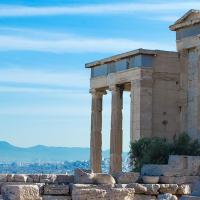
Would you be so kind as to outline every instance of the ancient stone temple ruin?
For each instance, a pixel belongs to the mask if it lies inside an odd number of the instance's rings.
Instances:
[[[144,165],[140,172],[121,172],[122,158],[122,116],[123,92],[126,91],[130,92],[131,115],[130,124],[131,124],[130,137],[131,141],[137,140],[141,137],[163,136],[171,140],[177,133],[186,132],[194,138],[199,138],[200,120],[200,45],[200,11],[191,10],[174,24],[169,28],[177,33],[177,46],[178,52],[172,52],[157,50],[147,50],[141,49],[122,54],[91,63],[85,66],[91,69],[92,118],[91,135],[91,167],[93,171],[84,169],[76,169],[73,175],[65,174],[0,174],[0,200],[200,200],[200,156],[170,155],[169,157],[168,164],[158,165],[152,164]],[[111,144],[110,150],[111,160],[110,170],[111,174],[99,173],[94,172],[101,172],[101,146],[102,140],[101,136],[102,122],[102,105],[103,95],[110,91],[112,95]]]
[[[92,109],[91,132],[91,167],[94,172],[101,172],[102,119],[102,106],[103,96],[108,92],[112,93],[110,140],[110,172],[113,174],[121,171],[122,167],[122,144],[123,132],[122,124],[123,92],[126,91],[130,92],[130,111],[131,115],[130,122],[130,141],[138,140],[141,137],[149,137],[158,136],[170,139],[180,133],[186,132],[193,138],[200,138],[200,43],[200,11],[196,10],[191,10],[169,27],[172,31],[176,31],[176,36],[177,52],[154,50],[139,49],[86,64],[86,68],[91,68],[90,91],[92,95]]]

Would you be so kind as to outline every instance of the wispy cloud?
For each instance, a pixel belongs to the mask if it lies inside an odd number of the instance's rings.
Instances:
[[[176,2],[152,3],[126,3],[104,4],[91,4],[82,6],[67,6],[57,7],[59,6],[51,7],[34,7],[22,6],[18,6],[12,5],[14,6],[1,5],[0,8],[0,16],[3,17],[27,16],[41,16],[62,15],[73,15],[88,14],[92,15],[97,14],[110,14],[127,13],[125,14],[136,12],[158,12],[169,11],[186,10],[189,8],[196,8],[196,9],[200,8],[200,2],[196,1],[189,1],[191,2],[183,1],[174,1]]]
[[[28,116],[56,116],[75,117],[88,117],[90,108],[89,103],[88,106],[73,106],[65,105],[59,106],[53,105],[55,106],[49,105],[45,105],[47,106],[41,105],[34,105],[11,107],[1,107],[0,112],[0,116],[3,115],[3,116],[8,115],[27,116],[27,112],[28,114]]]
[[[16,36],[0,35],[0,51],[9,51],[13,50],[21,51],[25,50],[30,51],[46,52],[59,53],[84,53],[93,52],[97,53],[120,52],[141,48],[157,49],[174,50],[175,46],[174,49],[171,44],[162,44],[154,42],[133,40],[122,38],[98,38],[92,37],[70,36],[66,37],[66,39],[60,39],[60,37],[52,39],[41,39],[43,38],[38,39],[25,36]]]
[[[145,19],[152,20],[160,21],[173,23],[174,22],[181,16],[176,15],[178,16],[170,15],[161,15],[152,17],[149,16],[145,18],[144,16]]]
[[[89,78],[87,74],[81,73],[77,71],[71,72],[72,71],[66,72],[57,72],[45,70],[38,70],[30,69],[32,70],[24,69],[0,69],[0,82],[5,83],[13,83],[32,84],[43,85],[47,86],[56,87],[78,88],[88,88],[89,86]],[[27,88],[23,88],[24,91],[28,91]],[[47,92],[46,88],[45,89]]]
[[[86,90],[81,90],[76,88],[72,89],[67,89],[69,88],[64,89],[54,88],[48,87],[50,88],[41,87],[43,86],[38,87],[30,86],[32,87],[18,86],[0,86],[0,94],[7,93],[22,94],[26,94],[28,95],[33,94],[39,96],[47,96],[52,99],[53,98],[61,99],[74,100],[82,98],[81,99],[83,100],[88,99],[89,93],[89,91],[85,89]]]

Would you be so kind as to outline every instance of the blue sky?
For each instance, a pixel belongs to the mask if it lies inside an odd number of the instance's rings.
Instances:
[[[173,1],[162,1],[148,0],[144,1],[94,0],[34,0],[30,1],[24,0],[1,0],[0,5],[0,140],[5,140],[19,146],[29,146],[40,144],[55,146],[74,146],[89,147],[90,129],[90,113],[91,97],[89,93],[89,81],[90,71],[84,68],[84,64],[91,61],[138,48],[175,50],[175,33],[169,31],[168,26],[190,9],[200,9],[200,2],[179,0]],[[103,149],[109,149],[110,113],[110,93],[104,97],[103,126]],[[129,142],[129,93],[124,95],[124,150],[128,150]]]

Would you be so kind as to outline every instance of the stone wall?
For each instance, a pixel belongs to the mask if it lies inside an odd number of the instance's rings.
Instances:
[[[103,200],[175,200],[179,199],[183,200],[188,199],[200,199],[198,196],[192,197],[190,196],[194,187],[192,184],[177,184],[173,183],[169,184],[165,184],[157,183],[145,183],[146,181],[154,182],[156,177],[156,176],[150,177],[146,180],[138,173],[131,172],[118,174],[115,178],[107,174],[96,174],[85,172],[80,170],[75,172],[75,176],[50,174],[42,175],[37,174],[37,175],[0,175],[0,183],[1,193],[0,200],[94,200],[98,199]],[[198,195],[198,188],[196,191],[196,195]],[[194,183],[198,182],[196,179]],[[198,185],[195,187],[199,188]],[[77,183],[77,181],[82,183]]]
[[[97,200],[95,199],[104,200],[181,200],[189,199],[194,200],[200,200],[200,156],[181,156],[171,155],[169,158],[168,164],[164,165],[144,165],[140,173],[132,172],[121,172],[112,176],[108,174],[100,173],[93,173],[89,170],[76,169],[74,175],[60,174],[59,175],[53,174],[37,174],[33,175],[13,174],[0,174],[0,187],[1,195],[0,200]]]

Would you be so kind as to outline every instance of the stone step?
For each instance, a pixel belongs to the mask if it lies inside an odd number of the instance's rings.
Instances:
[[[48,195],[44,195],[42,198],[42,200],[72,200],[71,196],[62,196]]]
[[[179,199],[182,200],[200,200],[200,197],[198,196],[183,196]]]

